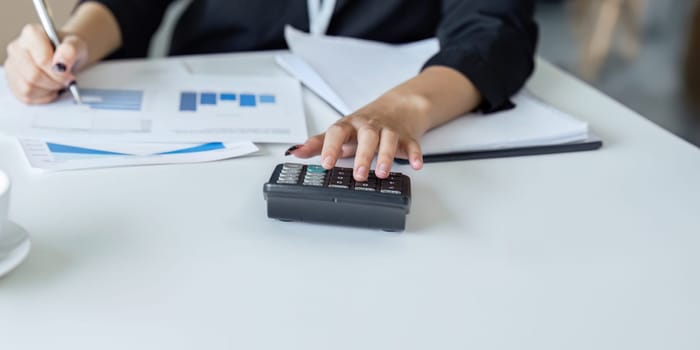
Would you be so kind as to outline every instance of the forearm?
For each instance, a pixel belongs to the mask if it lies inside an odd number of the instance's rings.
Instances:
[[[87,65],[94,63],[104,58],[121,46],[122,40],[118,23],[112,13],[104,5],[94,2],[87,2],[81,4],[69,20],[62,29],[63,34],[72,34],[77,36],[83,40],[87,45],[88,53]]]
[[[409,80],[393,89],[379,99],[396,105],[403,109],[402,114],[409,116],[413,116],[417,134],[422,134],[429,130],[476,109],[482,103],[482,96],[471,81],[459,72],[451,68],[439,66],[433,66],[427,68],[413,79]]]

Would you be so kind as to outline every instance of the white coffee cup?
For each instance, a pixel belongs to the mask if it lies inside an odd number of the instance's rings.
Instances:
[[[7,225],[9,211],[10,197],[10,192],[11,184],[9,176],[7,174],[0,170],[0,239],[2,239],[4,233],[3,230]]]

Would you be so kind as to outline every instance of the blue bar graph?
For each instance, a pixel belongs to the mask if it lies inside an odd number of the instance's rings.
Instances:
[[[180,93],[180,103],[179,110],[182,112],[197,112],[200,106],[214,106],[225,109],[236,106],[236,101],[239,107],[248,108],[254,108],[263,105],[277,104],[277,99],[275,95],[271,94],[262,94],[258,95],[250,93],[238,94],[230,92],[217,93],[213,92],[194,92],[188,91]],[[228,102],[226,103],[218,103],[220,102]]]
[[[181,93],[180,104],[180,111],[187,111],[196,112],[197,108],[197,93],[191,92],[183,92]]]
[[[243,107],[256,107],[257,105],[256,96],[251,94],[241,94],[240,97],[240,106]]]
[[[200,96],[200,104],[203,105],[216,105],[217,103],[217,94],[215,93],[202,93]]]
[[[93,89],[85,88],[80,90],[83,97],[83,103],[93,109],[104,110],[114,110],[139,111],[142,109],[143,91],[135,90],[98,89]]]
[[[260,103],[263,104],[272,104],[276,103],[276,97],[273,95],[260,95],[259,98]]]
[[[236,94],[230,93],[221,93],[220,98],[221,101],[236,101],[237,97],[236,98]]]

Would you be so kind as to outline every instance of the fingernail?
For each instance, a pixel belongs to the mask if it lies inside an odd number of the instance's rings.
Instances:
[[[57,63],[53,65],[52,68],[53,71],[58,73],[62,73],[66,72],[67,68],[65,64],[61,63]]]
[[[285,156],[289,156],[290,155],[295,151],[303,146],[304,145],[295,145],[291,147],[285,152]]]
[[[78,83],[74,80],[70,82],[70,84],[69,82],[67,86],[69,87]]]
[[[385,164],[380,164],[378,167],[376,172],[379,177],[384,177],[388,175],[389,171],[389,167]]]
[[[414,169],[418,169],[422,167],[423,162],[422,157],[415,157],[417,158],[413,158],[413,159],[411,162]]]
[[[62,89],[58,91],[58,95],[60,95],[66,92],[68,90],[64,88],[65,89]]]
[[[322,163],[325,168],[331,168],[333,165],[332,159],[331,157],[328,157],[324,158]]]
[[[366,167],[362,166],[358,168],[355,174],[356,177],[359,178],[363,179],[367,178],[367,175],[368,171]]]

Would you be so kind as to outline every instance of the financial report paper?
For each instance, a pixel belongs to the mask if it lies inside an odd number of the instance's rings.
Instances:
[[[31,168],[56,171],[61,170],[75,170],[101,168],[131,166],[195,163],[215,161],[239,157],[257,152],[258,148],[253,143],[244,141],[229,143],[214,142],[199,144],[130,143],[114,143],[104,142],[90,143],[55,141],[22,138],[18,140]]]
[[[84,101],[82,105],[77,105],[67,93],[53,103],[39,106],[27,106],[17,101],[4,85],[0,90],[0,127],[4,132],[15,136],[48,139],[65,139],[87,141],[136,142],[227,142],[246,141],[266,143],[299,143],[307,139],[307,129],[302,100],[301,86],[296,80],[286,77],[201,76],[188,74],[179,62],[171,60],[131,62],[102,63],[80,75],[78,79]],[[0,71],[0,80],[4,80],[4,72]]]

